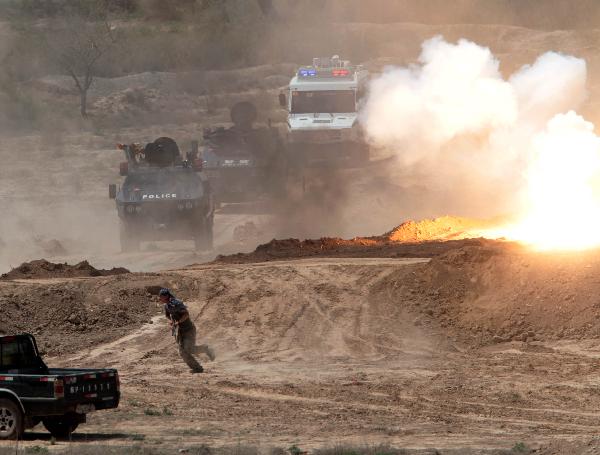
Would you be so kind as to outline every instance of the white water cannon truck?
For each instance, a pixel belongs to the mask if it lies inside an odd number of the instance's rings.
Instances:
[[[280,105],[288,111],[286,141],[290,163],[303,166],[308,166],[322,163],[327,165],[331,164],[348,163],[352,165],[363,164],[369,161],[369,148],[358,120],[358,109],[360,100],[365,93],[369,74],[361,65],[355,66],[336,55],[330,58],[314,58],[311,66],[300,67],[284,93],[280,93],[279,98]]]

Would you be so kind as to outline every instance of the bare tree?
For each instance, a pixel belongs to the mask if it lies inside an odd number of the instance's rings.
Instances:
[[[87,117],[88,92],[94,81],[103,58],[107,56],[113,48],[116,40],[113,32],[113,28],[108,19],[104,1],[98,0],[97,4],[86,12],[76,11],[69,11],[60,17],[50,22],[45,34],[45,43],[58,68],[71,77],[80,97],[80,112],[82,117]]]

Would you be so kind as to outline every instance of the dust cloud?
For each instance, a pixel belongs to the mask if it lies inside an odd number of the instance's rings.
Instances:
[[[0,207],[3,213],[0,217],[0,270],[5,271],[26,260],[44,258],[85,259],[84,255],[95,256],[118,251],[118,227],[115,211],[105,192],[98,190],[106,187],[102,180],[110,181],[114,172],[111,168],[116,157],[107,150],[88,150],[72,145],[52,145],[38,138],[24,137],[5,138],[0,150],[0,158],[5,165],[0,169]]]
[[[348,205],[352,203],[350,196],[351,181],[347,173],[334,167],[307,167],[289,173],[287,184],[287,193],[279,198],[275,198],[270,208],[273,216],[269,221],[269,225],[265,230],[272,236],[264,240],[270,240],[274,238],[306,238],[326,236],[334,237],[348,235],[350,229],[356,227],[346,221],[346,212]]]

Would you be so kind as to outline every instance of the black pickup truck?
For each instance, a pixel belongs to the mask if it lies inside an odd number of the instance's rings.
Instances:
[[[35,339],[32,335],[22,334],[13,336],[0,336],[0,439],[17,439],[21,437],[25,429],[32,428],[41,422],[52,435],[58,438],[68,437],[80,423],[86,422],[86,414],[92,411],[118,407],[120,396],[120,386],[118,374],[115,369],[58,369],[48,368],[40,356]]]

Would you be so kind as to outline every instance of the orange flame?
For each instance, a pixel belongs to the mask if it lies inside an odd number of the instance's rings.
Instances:
[[[503,237],[525,243],[539,250],[581,250],[600,246],[600,138],[594,132],[594,126],[572,111],[565,114],[559,114],[549,122],[545,130],[534,137],[531,148],[530,161],[526,174],[527,185],[526,202],[526,209],[518,222],[496,230],[487,232],[486,236]]]

